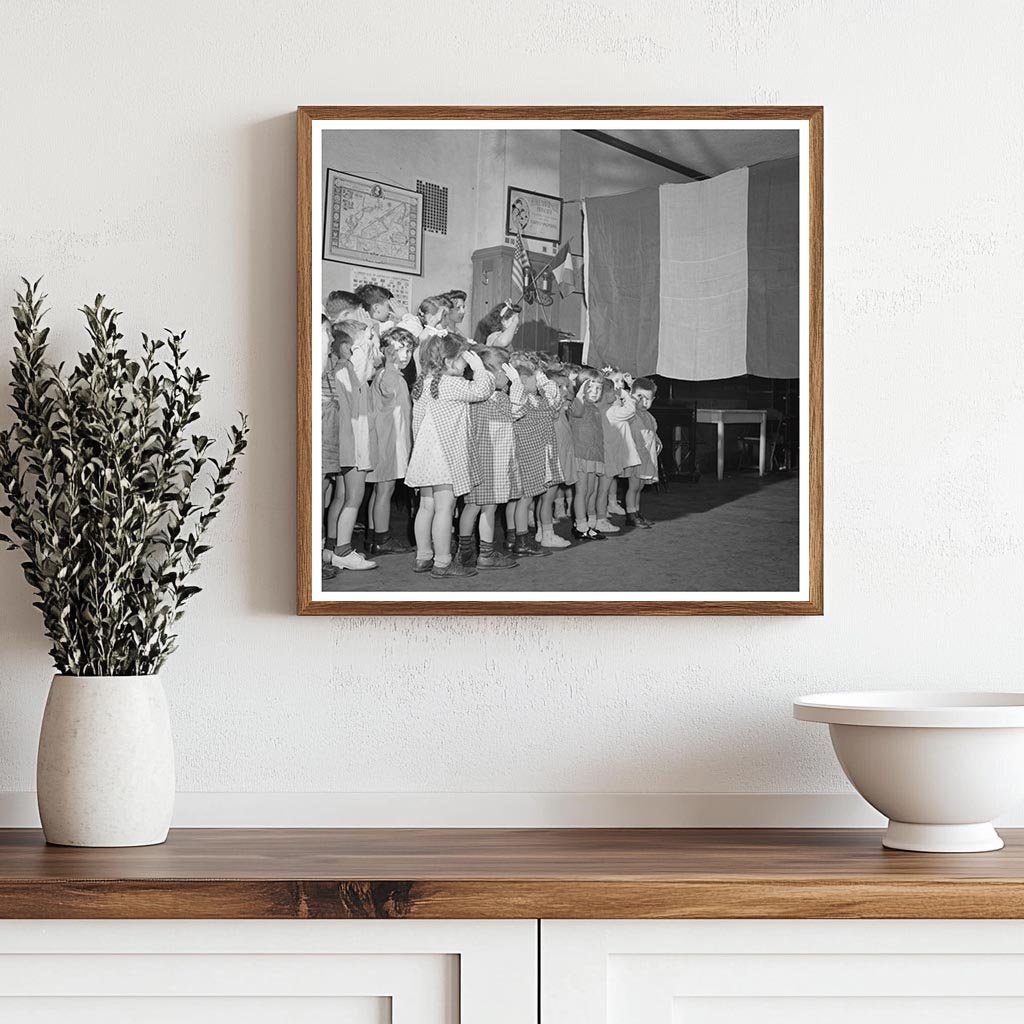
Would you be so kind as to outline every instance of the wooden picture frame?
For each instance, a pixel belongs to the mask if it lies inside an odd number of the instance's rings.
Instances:
[[[378,107],[303,106],[297,110],[297,609],[300,615],[527,615],[531,616],[568,615],[823,615],[823,108],[818,106],[472,107],[420,106]],[[324,130],[320,122],[409,122],[460,122],[470,120],[497,122],[637,122],[641,128],[644,122],[790,122],[799,127],[803,141],[805,200],[801,212],[801,315],[807,374],[800,381],[806,454],[801,457],[801,584],[799,596],[776,599],[665,599],[652,592],[651,599],[582,599],[476,598],[466,595],[447,595],[443,601],[431,594],[406,599],[350,598],[329,601],[314,592],[314,571],[320,562],[314,539],[313,419],[317,412],[314,394],[319,394],[319,372],[314,373],[314,351],[319,325],[313,303],[314,242],[320,230],[320,208],[312,209],[321,167],[314,165],[314,132]]]

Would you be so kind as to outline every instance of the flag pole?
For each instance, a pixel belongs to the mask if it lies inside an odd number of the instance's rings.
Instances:
[[[529,264],[529,252],[523,241],[521,231],[521,226],[517,224],[516,234],[521,247],[524,253],[529,269],[530,277],[535,284],[537,275],[533,275],[532,265]],[[521,304],[526,295],[526,287],[527,283],[526,276],[524,273],[520,295],[517,301],[513,303],[509,300],[510,304],[515,305]]]

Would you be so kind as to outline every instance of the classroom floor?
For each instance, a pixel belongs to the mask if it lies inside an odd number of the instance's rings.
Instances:
[[[378,569],[358,572],[344,571],[323,584],[324,591],[365,594],[388,592],[527,592],[532,591],[711,592],[797,591],[799,570],[799,481],[797,475],[779,473],[760,479],[755,473],[730,475],[720,482],[706,475],[699,482],[673,481],[665,491],[644,490],[642,512],[657,525],[648,530],[626,528],[605,540],[578,543],[569,548],[554,550],[549,557],[528,557],[513,569],[482,571],[469,579],[435,580],[428,574],[413,574],[413,555],[394,554],[378,557]],[[394,535],[405,537],[406,518],[396,511],[391,530]],[[556,525],[556,532],[568,539],[570,524],[566,520]],[[361,533],[355,542],[362,551]],[[622,516],[611,521],[622,526]]]

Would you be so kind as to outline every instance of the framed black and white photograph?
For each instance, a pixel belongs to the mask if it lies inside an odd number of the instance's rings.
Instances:
[[[822,111],[819,107],[685,108],[316,108],[298,111],[298,611],[304,614],[818,614],[822,613]]]

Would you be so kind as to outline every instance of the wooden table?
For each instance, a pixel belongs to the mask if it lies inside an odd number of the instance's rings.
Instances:
[[[883,850],[876,830],[679,829],[419,830],[177,829],[164,846],[124,849],[79,849],[47,846],[38,830],[0,830],[0,918],[516,919],[957,918],[1024,918],[1024,831],[1005,831],[1006,849],[991,854],[937,855]]]
[[[746,409],[723,409],[697,408],[696,413],[696,423],[717,424],[717,477],[720,482],[724,475],[725,447],[725,425],[730,424],[760,424],[759,457],[759,476],[765,476],[766,466],[767,425],[768,410]]]

